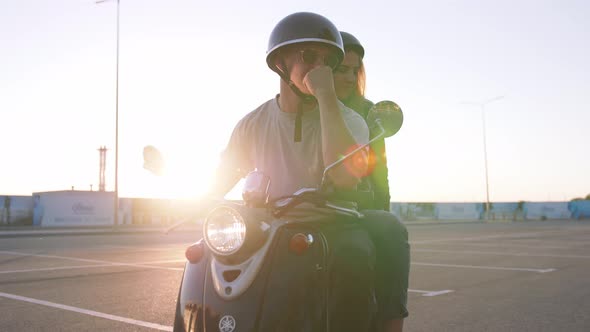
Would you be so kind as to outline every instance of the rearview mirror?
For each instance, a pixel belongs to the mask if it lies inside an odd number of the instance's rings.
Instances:
[[[394,101],[385,100],[377,103],[370,109],[367,118],[367,123],[372,134],[374,134],[376,129],[380,129],[384,130],[384,137],[389,137],[394,135],[401,129],[403,122],[403,113],[400,107]]]
[[[160,176],[164,174],[165,166],[164,158],[158,149],[151,145],[149,145],[144,147],[143,152],[143,158],[144,162],[143,167],[147,170],[156,175]]]

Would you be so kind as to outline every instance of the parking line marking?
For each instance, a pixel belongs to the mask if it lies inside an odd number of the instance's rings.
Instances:
[[[424,294],[421,296],[430,297],[446,294],[454,292],[453,290],[446,290],[436,291],[418,290],[408,289],[408,292],[412,292]]]
[[[151,251],[158,252],[182,251],[183,251],[189,244],[185,245],[171,245],[155,247],[138,246],[128,245],[103,245],[95,249],[99,250],[105,250],[103,249],[112,250],[123,250],[130,251],[147,252]]]
[[[556,271],[556,268],[537,269],[529,268],[523,268],[501,267],[484,266],[470,265],[444,264],[430,263],[416,262],[411,262],[411,265],[429,266],[444,267],[468,268],[477,269],[499,270],[520,271],[542,273],[546,273]]]
[[[72,257],[62,256],[52,255],[36,254],[24,253],[13,251],[0,251],[0,254],[7,254],[25,256],[37,257],[46,258],[51,258],[69,260],[86,262],[101,263],[114,263],[112,262],[102,260],[88,259]]]
[[[47,258],[51,258],[68,260],[88,262],[95,263],[105,264],[109,264],[113,266],[127,266],[148,268],[155,269],[160,269],[177,271],[180,269],[178,268],[159,267],[141,264],[127,263],[114,262],[102,260],[86,259],[70,257],[63,256],[47,255],[31,254],[9,251],[0,251],[0,254],[10,254],[14,255],[27,256]]]
[[[503,252],[485,251],[463,250],[453,250],[431,249],[412,249],[412,251],[417,252],[431,252],[450,253],[473,254],[499,255],[510,256],[540,257],[561,258],[573,258],[590,259],[590,256],[584,255],[576,255],[554,254],[534,254],[525,252],[521,253],[509,253]]]
[[[496,243],[492,244],[480,243],[442,243],[437,245],[446,246],[465,246],[488,247],[493,247],[495,248],[500,247],[504,248],[511,247],[517,248],[540,249],[572,249],[574,246],[551,246],[541,245],[537,246],[533,245],[523,245],[511,243]]]
[[[103,267],[126,266],[130,265],[126,263],[109,263],[107,264],[79,265],[75,266],[65,266],[44,268],[26,269],[16,270],[0,271],[0,274],[23,273],[45,271],[52,271],[74,269],[94,268]],[[182,262],[186,262],[186,260],[169,260],[165,261],[144,262],[140,265],[156,269],[163,269],[168,270],[183,271],[183,268],[172,268],[156,266],[152,266],[153,264],[174,263]],[[138,266],[137,264],[132,266]]]
[[[447,238],[428,240],[409,241],[410,244],[423,244],[444,242],[453,241],[465,241],[482,240],[489,239],[508,238],[531,237],[531,236],[546,235],[551,233],[555,233],[557,231],[548,231],[544,232],[531,232],[525,233],[503,234],[483,236],[466,237],[460,238]]]
[[[41,305],[74,312],[111,320],[154,329],[164,331],[172,331],[174,327],[148,322],[142,321],[124,317],[108,314],[90,310],[75,307],[32,298],[11,294],[0,292],[0,297]]]

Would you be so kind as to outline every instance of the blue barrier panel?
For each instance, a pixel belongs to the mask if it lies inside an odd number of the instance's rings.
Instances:
[[[42,218],[44,213],[43,205],[41,203],[41,196],[38,194],[33,194],[33,225],[37,226],[41,225]]]
[[[499,203],[492,203],[491,206],[490,212],[495,213],[515,213],[518,208],[518,203],[506,202],[501,202]]]
[[[571,213],[568,209],[568,202],[526,202],[524,205],[524,213],[526,219],[540,220],[551,219],[567,219],[571,218]]]
[[[436,218],[442,220],[479,220],[481,216],[481,203],[435,203],[435,210]]]
[[[523,219],[524,215],[523,211],[524,203],[512,202],[496,202],[491,204],[489,218],[489,220],[512,220]]]
[[[31,224],[32,220],[33,200],[31,196],[0,196],[0,224]]]
[[[391,212],[395,213],[399,217],[403,220],[433,220],[436,218],[435,213],[435,203],[391,203]]]
[[[573,219],[575,219],[590,218],[590,200],[578,200],[576,201],[572,201],[568,203],[568,208],[571,213]]]

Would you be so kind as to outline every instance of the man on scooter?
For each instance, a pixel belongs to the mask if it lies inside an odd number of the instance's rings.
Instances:
[[[235,128],[229,143],[222,156],[219,180],[215,189],[218,194],[224,195],[243,177],[251,170],[257,169],[273,179],[280,179],[279,184],[271,187],[270,197],[274,198],[293,193],[300,188],[317,186],[321,181],[323,169],[357,146],[368,142],[369,132],[364,119],[339,101],[334,89],[332,70],[343,60],[344,52],[339,31],[332,31],[335,26],[324,17],[311,13],[296,13],[288,16],[278,23],[271,34],[266,58],[268,66],[281,77],[279,94],[244,117]],[[339,167],[328,175],[336,188],[353,189],[359,182],[367,167],[367,159],[363,152],[359,152],[359,158],[355,158],[357,163]]]

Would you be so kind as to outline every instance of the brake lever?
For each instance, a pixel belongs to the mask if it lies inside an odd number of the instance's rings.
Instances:
[[[286,205],[272,211],[272,215],[276,218],[280,218],[281,217],[289,211],[295,206],[296,206],[293,202],[297,201],[295,200],[293,200]]]

